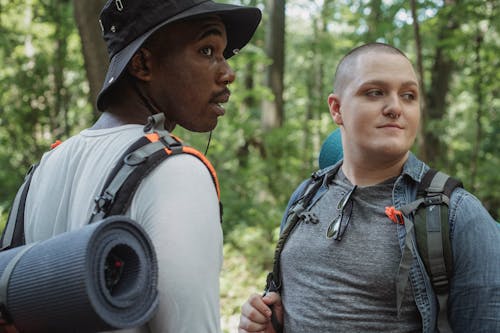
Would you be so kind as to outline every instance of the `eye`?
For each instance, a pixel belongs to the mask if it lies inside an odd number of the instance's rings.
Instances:
[[[406,92],[401,95],[402,98],[409,101],[413,101],[417,98],[415,93],[411,92]]]
[[[370,97],[374,97],[383,96],[383,91],[379,89],[371,89],[367,91],[366,91],[365,95]]]
[[[203,55],[210,56],[212,56],[214,53],[214,48],[212,47],[210,47],[206,46],[208,47],[203,47],[200,51]]]

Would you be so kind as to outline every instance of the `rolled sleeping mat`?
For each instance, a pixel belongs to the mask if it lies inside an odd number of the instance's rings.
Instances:
[[[8,319],[22,332],[92,332],[137,327],[147,322],[154,314],[158,306],[158,296],[157,285],[158,273],[156,256],[152,243],[142,227],[127,217],[113,216],[88,225],[78,230],[60,234],[50,239],[0,252],[0,295],[2,315]]]

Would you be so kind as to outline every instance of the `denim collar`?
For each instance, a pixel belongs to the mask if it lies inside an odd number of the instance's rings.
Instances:
[[[402,171],[401,176],[407,176],[411,178],[414,182],[419,183],[422,179],[425,172],[428,167],[425,163],[420,160],[411,152],[410,151],[408,158],[403,167]]]

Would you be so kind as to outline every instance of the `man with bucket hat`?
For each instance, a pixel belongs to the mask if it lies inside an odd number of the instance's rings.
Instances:
[[[140,138],[144,138],[144,132],[154,126],[162,133],[173,130],[178,125],[195,132],[211,131],[225,112],[223,105],[230,97],[229,85],[236,77],[227,61],[250,41],[261,19],[261,11],[256,8],[219,3],[203,0],[108,0],[101,12],[99,21],[110,57],[109,68],[96,104],[102,114],[93,126],[70,138],[44,155],[32,178],[26,201],[24,223],[26,244],[49,238],[57,234],[83,227],[98,209],[99,200],[93,201],[101,192],[108,177],[129,147]],[[202,154],[191,149],[189,154],[177,154],[157,165],[130,194],[130,201],[125,214],[142,225],[151,238],[156,251],[159,271],[158,286],[160,303],[155,316],[147,325],[126,332],[220,332],[219,297],[219,275],[222,264],[222,232],[217,179],[211,165]]]

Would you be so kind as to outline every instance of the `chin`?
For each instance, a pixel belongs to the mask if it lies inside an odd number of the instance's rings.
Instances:
[[[195,132],[201,133],[205,132],[209,132],[213,130],[217,125],[217,119],[215,122],[205,123],[200,123],[188,125],[180,125],[184,128],[190,131]]]
[[[378,153],[382,156],[385,156],[392,159],[393,158],[399,158],[407,154],[409,150],[408,151],[407,147],[403,147],[398,145],[387,145],[383,147],[379,147],[379,149],[377,149]]]

